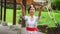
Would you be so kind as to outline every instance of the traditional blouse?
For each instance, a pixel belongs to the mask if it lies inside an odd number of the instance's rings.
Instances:
[[[33,16],[32,20],[31,21],[31,16],[26,16],[22,17],[24,18],[26,22],[26,26],[27,30],[32,30],[30,31],[34,30],[38,30],[37,29],[38,17],[37,16]]]

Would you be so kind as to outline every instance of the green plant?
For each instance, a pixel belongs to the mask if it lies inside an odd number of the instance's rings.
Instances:
[[[60,0],[54,0],[53,2],[53,6],[57,9],[60,10]]]

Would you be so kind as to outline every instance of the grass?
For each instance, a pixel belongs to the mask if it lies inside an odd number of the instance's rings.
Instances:
[[[39,22],[38,25],[48,24],[49,27],[54,27],[55,25],[54,21],[51,20],[47,12],[42,12],[42,15],[41,15],[42,17],[41,17]],[[6,22],[8,22],[8,23],[13,23],[13,9],[6,9],[8,11],[6,12]],[[21,12],[22,10],[17,10],[17,12],[16,12],[16,22],[18,25],[19,15],[23,14]],[[58,12],[56,12],[54,14],[56,16],[54,17],[57,20],[58,23],[60,23],[60,20],[59,20],[60,19],[60,14]],[[38,15],[38,11],[35,12],[36,17]],[[25,14],[29,15],[28,13]],[[3,17],[4,17],[4,14],[3,14]],[[4,10],[4,9],[3,9]],[[54,10],[55,11],[55,10]],[[60,11],[59,11],[60,12]],[[4,13],[4,12],[3,12]],[[52,14],[51,15],[52,15]]]

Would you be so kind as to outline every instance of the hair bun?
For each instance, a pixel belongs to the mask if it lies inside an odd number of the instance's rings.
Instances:
[[[33,4],[32,6],[31,4],[31,8],[34,8]]]

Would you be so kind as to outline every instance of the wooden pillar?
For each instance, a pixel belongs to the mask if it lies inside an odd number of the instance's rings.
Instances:
[[[22,0],[22,2],[24,6],[24,8],[22,5],[22,11],[25,11],[25,15],[26,13],[26,0]],[[26,20],[22,19],[22,27],[25,27],[25,21]]]
[[[0,14],[1,19],[0,20],[2,20],[2,10],[3,0],[1,0],[1,14],[0,12],[1,16]]]
[[[1,1],[0,3],[0,21],[1,19]]]
[[[4,21],[6,21],[6,0],[4,0]]]
[[[14,6],[13,17],[13,25],[16,25],[16,0],[14,0]]]

